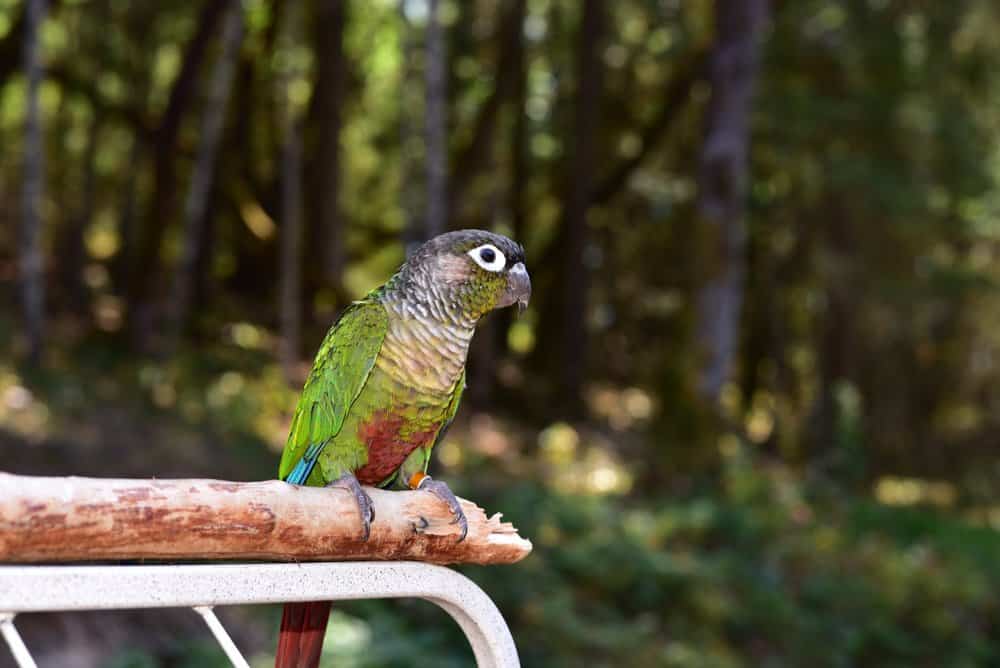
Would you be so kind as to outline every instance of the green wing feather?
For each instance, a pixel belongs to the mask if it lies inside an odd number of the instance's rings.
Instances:
[[[377,358],[388,327],[388,316],[383,306],[376,300],[368,298],[354,303],[345,310],[327,334],[320,348],[297,405],[279,467],[279,478],[285,480],[306,457],[305,476],[298,483],[303,484],[324,446],[338,434],[352,405],[363,389]]]

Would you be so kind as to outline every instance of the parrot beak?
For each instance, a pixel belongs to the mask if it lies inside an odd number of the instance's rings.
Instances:
[[[522,262],[518,262],[508,271],[507,282],[507,287],[500,301],[499,306],[504,307],[517,304],[520,312],[522,312],[527,308],[531,294],[531,285],[530,278],[525,266]]]

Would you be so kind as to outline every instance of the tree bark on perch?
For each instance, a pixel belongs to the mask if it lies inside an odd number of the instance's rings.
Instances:
[[[468,538],[457,543],[458,529],[447,506],[430,493],[366,488],[376,508],[369,541],[361,541],[361,526],[355,501],[345,489],[294,486],[280,481],[240,482],[199,479],[154,480],[65,477],[31,477],[0,473],[0,562],[35,562],[149,559],[190,560],[199,559],[308,561],[317,560],[417,560],[440,564],[461,563],[493,564],[518,562],[530,553],[532,545],[498,514],[488,517],[476,504],[460,498],[469,523]]]

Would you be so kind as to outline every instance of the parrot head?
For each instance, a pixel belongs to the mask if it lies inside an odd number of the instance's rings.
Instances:
[[[476,320],[493,310],[517,304],[522,311],[527,306],[531,293],[530,279],[525,266],[524,247],[505,236],[481,230],[462,230],[439,235],[426,242],[414,252],[403,266],[400,275],[404,282],[423,294],[423,301],[434,301],[439,308],[450,312],[457,309],[464,318]]]

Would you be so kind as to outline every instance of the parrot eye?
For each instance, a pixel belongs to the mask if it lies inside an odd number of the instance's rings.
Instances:
[[[469,251],[468,254],[479,266],[488,271],[493,272],[499,272],[506,266],[506,259],[503,253],[495,246],[491,244],[485,244]]]

